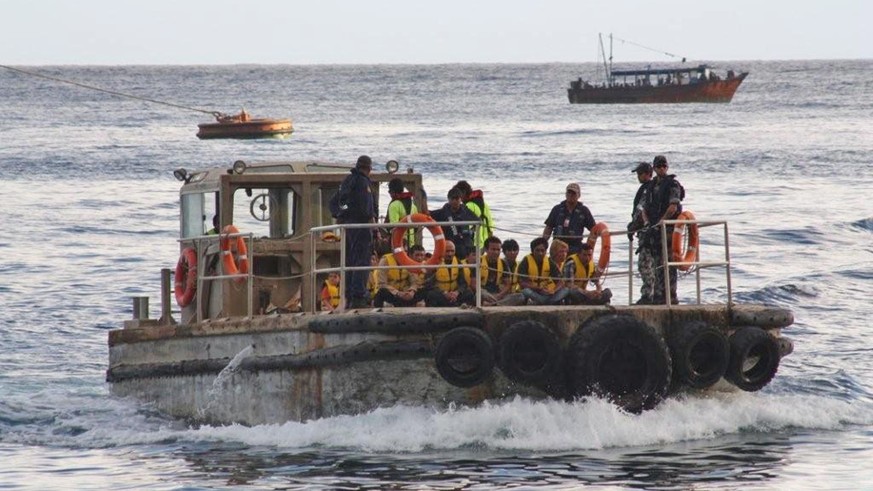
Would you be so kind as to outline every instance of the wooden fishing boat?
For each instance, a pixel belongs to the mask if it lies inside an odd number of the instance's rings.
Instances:
[[[238,115],[227,115],[216,113],[216,123],[199,123],[197,137],[201,139],[246,139],[269,138],[283,138],[289,136],[293,131],[292,121],[287,119],[253,118],[243,109]]]
[[[743,80],[748,76],[748,72],[737,73],[731,69],[720,75],[710,65],[702,64],[692,67],[681,66],[675,67],[614,70],[612,66],[612,44],[610,40],[610,50],[609,63],[604,62],[605,81],[597,83],[586,81],[581,78],[571,81],[568,96],[570,103],[579,104],[648,103],[726,103],[730,102]],[[601,38],[601,51],[603,47]]]

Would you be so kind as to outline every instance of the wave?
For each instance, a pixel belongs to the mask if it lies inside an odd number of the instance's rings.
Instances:
[[[0,426],[5,426],[3,442],[57,445],[85,448],[102,448],[135,444],[161,444],[169,442],[225,442],[290,449],[315,448],[352,449],[363,452],[416,453],[438,450],[472,449],[545,451],[556,452],[631,447],[711,439],[726,435],[750,432],[769,432],[795,428],[833,430],[849,425],[873,425],[873,406],[867,401],[847,401],[815,395],[748,393],[715,393],[707,396],[667,400],[655,409],[637,416],[624,412],[604,400],[590,399],[573,402],[536,401],[520,398],[473,407],[451,407],[441,410],[423,407],[395,406],[353,416],[340,416],[310,421],[248,427],[241,425],[186,427],[180,422],[164,420],[154,413],[135,411],[118,400],[98,411],[86,413],[77,410],[53,416],[11,420],[0,416]]]
[[[734,293],[734,300],[739,303],[759,303],[770,304],[774,303],[783,305],[800,303],[804,299],[809,299],[819,297],[821,293],[818,287],[808,284],[798,284],[791,283],[780,285],[774,285],[755,290]]]

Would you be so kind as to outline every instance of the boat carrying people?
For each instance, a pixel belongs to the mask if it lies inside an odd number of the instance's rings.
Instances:
[[[564,400],[599,396],[632,413],[650,409],[675,393],[720,390],[756,391],[767,385],[794,344],[780,333],[794,322],[792,311],[777,307],[732,302],[727,222],[699,220],[689,213],[673,221],[672,254],[664,254],[664,267],[676,267],[697,275],[697,302],[659,305],[556,305],[482,306],[481,290],[474,287],[486,262],[478,249],[468,262],[439,260],[446,248],[441,226],[480,225],[476,222],[434,222],[426,213],[412,213],[397,223],[336,224],[329,204],[353,166],[311,161],[251,163],[237,161],[228,166],[192,171],[178,169],[173,174],[181,181],[179,257],[174,271],[163,269],[160,276],[160,318],[149,318],[148,297],[133,298],[134,317],[108,334],[109,362],[106,375],[113,395],[138,399],[173,417],[220,424],[267,424],[360,413],[395,404],[436,406],[469,405],[518,396]],[[390,227],[391,247],[376,248],[393,254],[393,269],[415,275],[439,268],[469,268],[476,299],[469,307],[423,307],[345,308],[341,292],[334,311],[319,311],[321,292],[330,273],[340,271],[340,293],[346,280],[344,240],[350,228]],[[628,282],[629,298],[633,299],[633,260],[628,271],[608,272],[613,240],[607,224],[585,239],[604,278]],[[397,161],[389,161],[385,171],[370,171],[369,177],[378,210],[379,189],[397,177],[422,210],[426,210],[420,173],[398,171]],[[700,270],[716,268],[707,278],[725,278],[726,302],[701,303]],[[407,229],[413,229],[418,243],[434,253],[420,264],[403,247]],[[707,239],[707,260],[702,260],[699,233],[708,228],[724,239],[723,249]],[[174,313],[171,298],[180,306]]]
[[[600,46],[603,59],[604,82],[591,82],[580,78],[570,82],[568,93],[570,103],[579,104],[646,103],[729,103],[744,79],[748,76],[748,72],[737,73],[731,69],[719,75],[714,68],[703,63],[692,67],[684,66],[657,68],[648,67],[640,69],[614,70],[612,62],[612,43],[613,37],[610,33],[610,51],[608,59],[603,51],[602,35],[600,39]]]

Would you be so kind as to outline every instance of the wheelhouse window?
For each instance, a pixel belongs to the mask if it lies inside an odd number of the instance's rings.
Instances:
[[[297,195],[291,188],[240,188],[234,191],[233,202],[233,223],[242,232],[252,232],[257,237],[281,238],[292,236],[295,231],[297,222],[296,211],[298,207]]]
[[[217,215],[215,200],[216,193],[190,193],[181,196],[181,237],[184,238],[196,237],[208,234],[213,228],[213,217]]]

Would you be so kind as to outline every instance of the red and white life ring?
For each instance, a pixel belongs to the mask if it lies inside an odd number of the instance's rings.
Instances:
[[[611,252],[611,238],[608,227],[604,222],[598,222],[592,229],[587,241],[588,244],[593,254],[594,247],[598,239],[601,241],[599,257],[596,266],[597,271],[601,273],[605,272],[607,269],[609,264]]]
[[[435,243],[433,253],[431,258],[422,263],[415,261],[409,257],[403,246],[403,239],[408,229],[401,227],[396,227],[392,232],[391,246],[393,250],[393,255],[399,265],[409,266],[413,266],[421,264],[432,265],[437,265],[441,264],[445,250],[446,242],[442,229],[439,225],[431,225],[426,227],[433,237]],[[401,222],[410,223],[434,223],[434,221],[430,216],[420,213],[416,213],[402,217]],[[415,270],[411,272],[421,272]]]
[[[185,307],[191,304],[196,293],[197,283],[197,255],[194,248],[189,247],[184,249],[181,253],[175,269],[174,278],[174,292],[177,303],[180,307]]]
[[[226,236],[230,234],[238,234],[239,230],[231,224],[224,227],[219,241],[223,267],[225,275],[247,274],[249,271],[249,262],[246,243],[244,237],[238,236],[233,238]],[[233,280],[238,283],[245,281],[245,277],[238,277]],[[233,249],[236,249],[237,259],[234,258]]]
[[[698,260],[699,238],[699,226],[695,223],[688,224],[687,247],[685,245],[684,235],[686,223],[677,223],[674,227],[672,235],[672,261],[690,263]],[[689,211],[684,211],[676,217],[676,220],[695,220],[693,213]],[[684,264],[675,267],[682,271],[688,271],[692,265]]]

